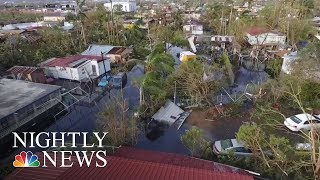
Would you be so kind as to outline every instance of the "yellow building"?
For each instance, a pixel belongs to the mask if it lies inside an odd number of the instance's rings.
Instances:
[[[193,53],[189,51],[182,51],[180,54],[180,59],[179,57],[180,61],[184,62],[194,60],[196,60],[196,54]]]

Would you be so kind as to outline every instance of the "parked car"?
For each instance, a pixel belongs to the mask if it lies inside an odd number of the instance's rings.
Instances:
[[[285,119],[284,124],[284,125],[292,131],[296,132],[302,130],[309,130],[311,129],[311,125],[313,125],[316,127],[320,127],[320,115],[313,115],[305,113],[306,114],[298,114]]]
[[[235,154],[235,155],[244,156],[250,156],[252,155],[252,151],[249,149],[245,148],[243,144],[239,142],[235,139],[227,139],[225,140],[215,141],[213,147],[213,152],[218,155],[228,154],[231,152]]]
[[[113,76],[110,83],[113,88],[122,88],[126,85],[127,79],[127,74],[125,72],[121,72],[117,74],[118,75]]]

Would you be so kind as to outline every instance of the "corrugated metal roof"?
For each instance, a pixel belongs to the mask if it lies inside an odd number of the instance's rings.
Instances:
[[[41,66],[56,67],[56,66],[61,67],[72,67],[73,65],[72,63],[82,59],[91,60],[95,60],[99,62],[102,61],[102,57],[101,56],[83,55],[73,55],[75,56],[70,56],[59,58],[53,58],[44,62],[45,63],[41,63]]]
[[[29,74],[37,70],[41,70],[42,68],[37,67],[23,66],[15,66],[6,71],[12,74]]]
[[[121,147],[121,148],[117,150],[115,154],[112,156],[117,156],[126,158],[158,163],[172,165],[180,166],[190,168],[202,169],[209,170],[217,172],[226,173],[226,172],[233,173],[248,175],[248,174],[245,170],[238,168],[218,163],[211,161],[195,158],[194,157],[184,156],[178,154],[162,152],[149,151],[147,150],[131,148],[132,147]]]
[[[94,166],[80,168],[78,164],[74,163],[73,167],[69,168],[55,168],[51,166],[47,168],[18,168],[5,179],[13,179],[17,180],[22,179],[26,180],[31,179],[107,179],[128,180],[126,179],[135,180],[166,180],[170,179],[181,180],[207,179],[218,180],[253,180],[253,176],[250,175],[243,170],[220,164],[209,161],[173,154],[134,149],[134,148],[121,147],[114,155],[106,157],[108,164],[103,168],[98,168]],[[58,161],[57,165],[61,163],[60,157],[57,157]],[[71,157],[72,161],[76,163],[74,155]],[[40,163],[43,157],[39,155]],[[97,158],[93,158],[94,163]]]
[[[268,33],[271,31],[263,27],[252,27],[248,29],[247,32],[249,34],[253,36],[256,36],[261,34]]]
[[[125,50],[127,49],[123,47],[114,47],[107,53],[110,54],[120,54]]]
[[[106,45],[99,45],[93,44],[89,46],[87,50],[86,50],[82,53],[80,54],[85,55],[101,56],[101,51],[104,54],[110,53],[108,52],[110,51],[116,46]]]
[[[152,118],[155,120],[160,121],[164,121],[170,124],[173,124],[180,116],[184,111],[179,107],[175,104],[169,100],[168,100],[165,105],[166,106],[161,107],[158,112],[153,115]]]

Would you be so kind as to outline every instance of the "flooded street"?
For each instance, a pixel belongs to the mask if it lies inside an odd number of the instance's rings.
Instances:
[[[157,132],[157,136],[156,139],[152,140],[151,141],[152,137],[148,138],[146,134],[142,133],[139,138],[139,140],[136,146],[136,147],[148,150],[151,150],[165,152],[181,154],[187,155],[189,152],[187,148],[183,145],[180,139],[181,135],[185,133],[185,132],[189,127],[189,126],[185,124],[178,130],[172,126],[168,128],[164,128],[162,132]]]
[[[214,121],[206,119],[204,112],[194,110],[180,129],[177,130],[176,126],[171,126],[148,128],[141,133],[136,147],[148,150],[160,151],[165,152],[188,155],[189,153],[188,149],[183,145],[180,139],[186,130],[194,126],[198,127],[203,130],[206,139],[212,142],[223,139],[234,138],[236,133],[243,122],[247,121],[248,117],[243,116],[243,117],[232,118],[228,117],[215,119]],[[96,121],[99,115],[99,112],[105,108],[108,104],[113,103],[108,94],[97,101],[91,107],[75,105],[71,107],[69,112],[62,117],[53,121],[50,126],[44,129],[40,129],[39,131],[53,132],[92,132],[96,130]],[[136,81],[143,76],[143,68],[136,66],[128,73],[128,82],[123,90],[112,89],[110,94],[111,98],[123,93],[124,99],[128,100],[129,104],[129,109],[131,113],[135,112],[139,104],[139,90],[136,85]],[[265,81],[269,78],[264,73],[258,72],[249,72],[241,67],[236,77],[237,89],[232,92],[244,92],[243,87],[250,83],[257,84]],[[76,143],[82,143],[81,140]],[[44,141],[44,137],[40,140]]]
[[[91,132],[96,129],[95,123],[100,111],[110,103],[113,102],[109,99],[109,95],[106,95],[99,100],[94,103],[96,104],[92,107],[89,107],[76,105],[72,107],[70,113],[58,120],[45,131],[54,131],[60,132],[65,131],[78,131]],[[112,89],[110,93],[111,98],[121,95],[121,91],[122,91],[124,99],[128,100],[129,104],[129,109],[134,111],[139,103],[139,89],[135,85],[135,81],[143,76],[143,69],[136,67],[131,70],[133,71],[128,72],[128,81],[126,85],[122,90]]]
[[[218,140],[230,138],[234,138],[236,133],[243,122],[247,121],[249,117],[239,117],[235,119],[229,118],[223,118],[212,121],[207,121],[203,114],[195,111],[190,116],[185,122],[182,127],[178,130],[174,126],[168,127],[158,128],[154,131],[150,132],[142,132],[139,136],[139,140],[136,147],[144,149],[182,154],[188,154],[189,152],[185,146],[182,143],[180,139],[181,135],[188,129],[193,126],[197,126],[203,130],[206,139],[212,142]],[[46,131],[80,131],[91,132],[96,129],[95,123],[99,112],[110,103],[108,94],[98,101],[96,106],[90,107],[78,106],[74,106],[71,113],[59,120],[47,129]],[[124,98],[129,101],[129,108],[133,113],[139,105],[139,90],[135,84],[135,81],[143,76],[143,69],[135,67],[133,70],[128,73],[128,81],[123,91]],[[245,69],[242,67],[236,75],[236,84],[238,85],[232,92],[244,92],[244,89],[247,84],[259,84],[266,81],[269,78],[265,72],[252,72]],[[111,96],[115,96],[122,91],[113,89],[111,92]]]

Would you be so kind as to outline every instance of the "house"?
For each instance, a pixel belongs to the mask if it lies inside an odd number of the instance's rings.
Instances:
[[[12,24],[4,25],[6,26],[2,27],[2,30],[11,30],[20,29],[20,30],[33,28],[37,28],[45,26],[46,25],[42,22],[32,22],[30,23],[20,23]]]
[[[46,83],[46,78],[43,69],[38,67],[20,66],[15,66],[6,71],[10,74],[9,75],[15,79],[20,80],[24,80],[33,82],[38,83]]]
[[[60,22],[65,21],[65,17],[60,15],[61,14],[48,14],[50,15],[45,15],[43,18],[44,21],[47,22]]]
[[[201,16],[201,14],[196,12],[186,12],[182,14],[184,20],[185,18],[185,20],[190,19],[199,20]]]
[[[65,79],[77,81],[85,81],[89,79],[94,79],[102,75],[111,70],[110,61],[108,58],[99,56],[81,55],[76,55],[72,56],[69,56],[61,58],[53,58],[39,64],[39,66],[45,68],[45,73],[48,77]]]
[[[67,179],[101,179],[102,176],[103,179],[132,180],[148,180],[152,179],[157,180],[166,180],[170,179],[181,180],[191,180],[195,179],[200,180],[253,180],[254,176],[245,170],[230,166],[214,162],[186,156],[163,152],[157,152],[127,147],[120,147],[115,153],[107,156],[102,156],[109,163],[103,168],[96,168],[95,164],[88,167],[81,167],[80,168],[75,156],[70,156],[70,160],[68,163],[74,162],[73,166],[69,168],[59,168],[58,165],[61,161],[57,161],[57,167],[53,167],[53,165],[49,163],[47,168],[37,167],[39,168],[18,168],[6,177],[5,179],[9,180],[13,179],[18,180],[25,180],[37,178],[38,179],[58,179],[62,180]],[[37,153],[40,162],[43,162],[44,157],[42,153]],[[61,159],[61,155],[57,154],[57,159]],[[97,161],[96,157],[93,157],[92,162]]]
[[[179,58],[181,62],[184,62],[194,60],[196,59],[196,54],[193,53],[189,51],[183,51],[181,52],[180,53],[180,58]]]
[[[115,0],[111,2],[104,3],[104,7],[105,7],[107,11],[111,11],[112,8],[113,10],[114,12],[116,8],[117,10],[117,7],[120,7],[123,12],[136,12],[137,10],[137,5],[136,0]]]
[[[99,56],[103,55],[105,57],[110,58],[108,59],[112,62],[110,63],[121,63],[125,62],[129,60],[129,57],[132,51],[132,49],[124,47],[119,46],[103,45],[99,45],[93,44],[89,46],[88,49],[81,53],[82,55]]]
[[[43,84],[20,80],[2,78],[0,81],[0,142],[1,145],[4,141],[9,141],[5,137],[11,136],[13,131],[20,132],[29,128],[37,124],[36,119],[42,117],[43,113],[47,112],[58,105],[61,99],[60,93],[61,87],[53,85]],[[4,151],[0,145],[1,154]],[[3,149],[6,151],[9,149]]]
[[[216,49],[218,48],[218,49],[222,48],[220,49],[226,49],[230,47],[234,47],[233,46],[235,42],[235,37],[233,36],[224,36],[216,35],[211,37],[212,47]]]
[[[261,46],[275,48],[276,46],[276,48],[285,46],[286,42],[286,36],[276,31],[269,30],[265,28],[261,27],[253,27],[249,29],[248,29],[246,34],[246,38],[248,42],[251,46]]]
[[[183,26],[183,31],[188,34],[199,35],[203,34],[203,25],[195,21],[190,21],[192,22],[189,22]]]

